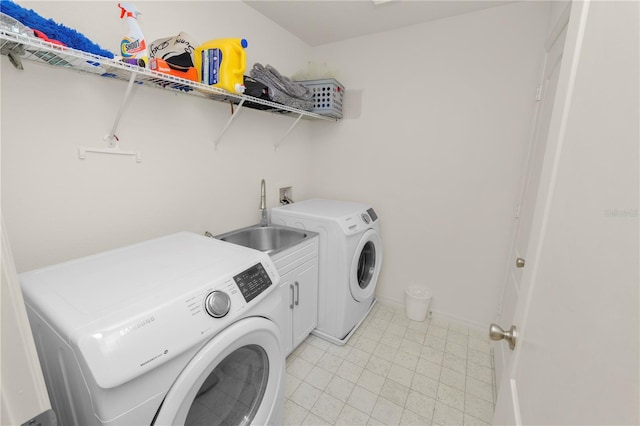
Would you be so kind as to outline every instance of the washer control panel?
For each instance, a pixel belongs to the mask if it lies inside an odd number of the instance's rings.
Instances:
[[[235,276],[224,285],[207,293],[204,299],[204,309],[207,314],[214,318],[221,318],[227,315],[231,311],[232,305],[232,300],[237,299],[233,303],[235,309],[241,308],[258,296],[272,285],[273,283],[268,273],[262,263],[258,263],[243,271]],[[239,299],[238,289],[244,300]]]
[[[257,263],[257,264],[249,268],[237,275],[233,277],[244,298],[247,303],[251,301],[265,290],[273,284],[267,272],[261,263]]]

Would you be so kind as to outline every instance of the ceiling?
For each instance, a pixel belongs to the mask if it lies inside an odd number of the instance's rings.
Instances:
[[[510,3],[510,0],[395,0],[390,1],[378,0],[308,0],[304,1],[296,0],[243,0],[246,4],[309,44],[315,46],[344,40],[355,37],[385,31],[462,14]]]

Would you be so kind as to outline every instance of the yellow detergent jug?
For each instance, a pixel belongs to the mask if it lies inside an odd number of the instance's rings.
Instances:
[[[196,49],[194,55],[194,59],[195,67],[198,73],[199,82],[221,88],[234,93],[244,93],[244,74],[246,67],[246,56],[245,49],[248,44],[245,39],[235,38],[226,38],[207,41]]]

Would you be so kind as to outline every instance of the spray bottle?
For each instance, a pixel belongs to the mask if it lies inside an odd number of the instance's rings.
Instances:
[[[121,54],[126,62],[134,62],[141,66],[145,66],[148,61],[148,57],[146,43],[142,32],[137,21],[137,17],[142,13],[131,3],[123,2],[117,4],[121,11],[120,19],[126,18],[129,28],[129,33],[125,36],[123,38],[120,45]]]

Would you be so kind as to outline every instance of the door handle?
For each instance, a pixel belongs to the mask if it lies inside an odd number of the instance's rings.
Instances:
[[[297,281],[295,281],[296,295],[295,305],[298,306],[299,304],[299,282]]]
[[[523,268],[525,265],[525,259],[521,258],[517,258],[516,261],[516,267],[519,268]]]
[[[496,341],[505,340],[509,343],[509,347],[512,351],[515,349],[517,333],[516,332],[516,326],[512,326],[509,330],[505,332],[499,325],[495,324],[490,325],[489,335],[490,339]]]
[[[293,284],[290,284],[291,296],[290,310],[294,308],[294,289]]]

